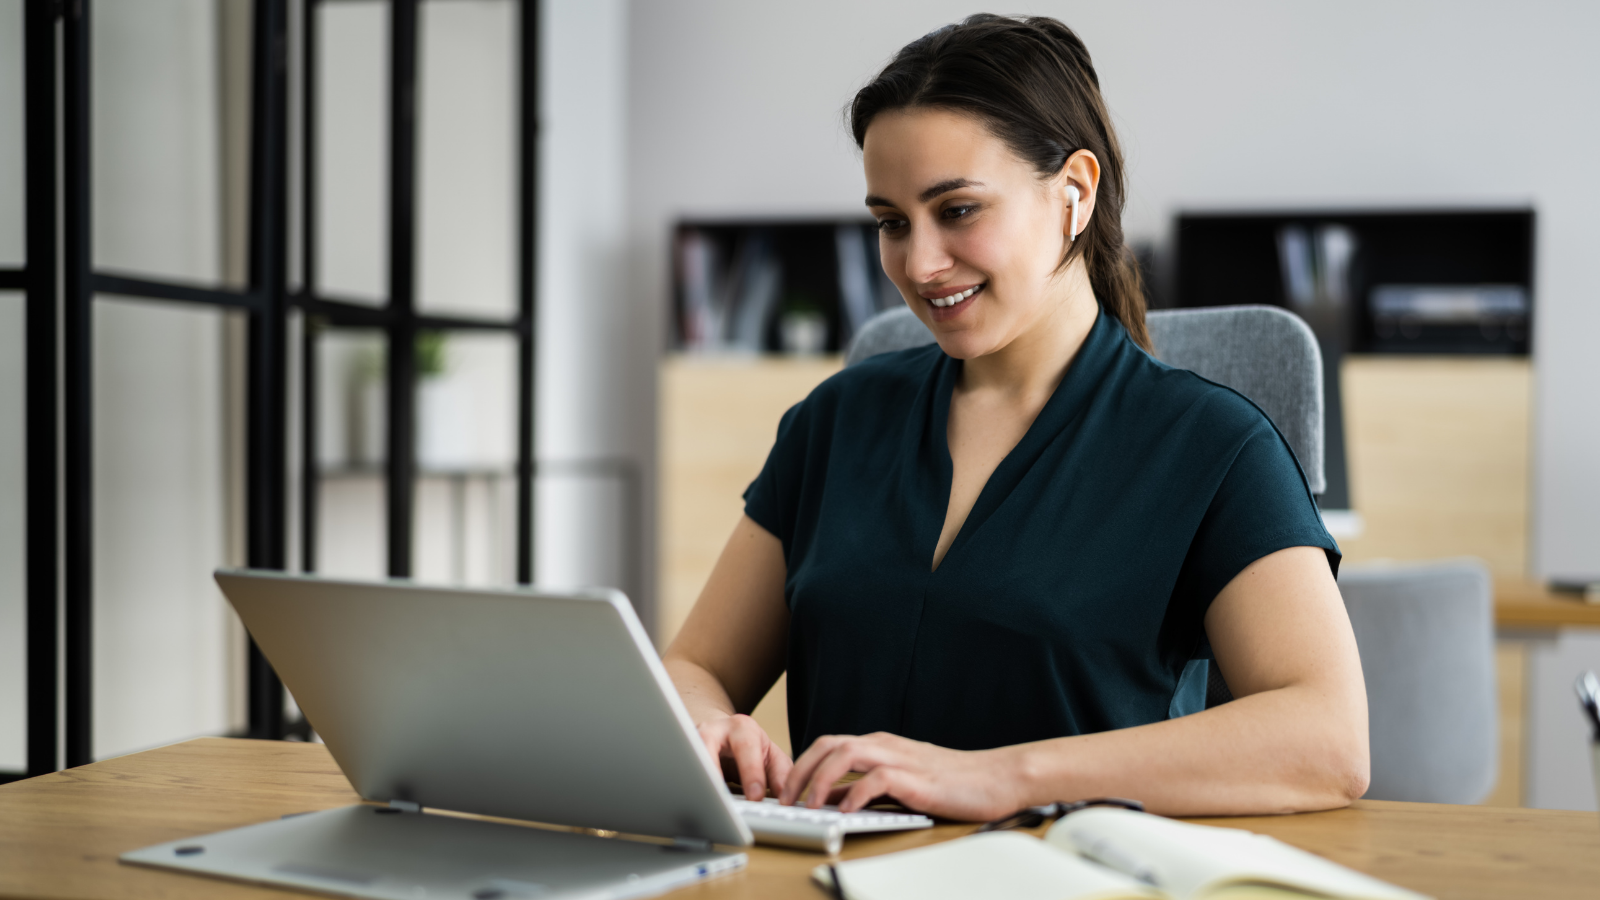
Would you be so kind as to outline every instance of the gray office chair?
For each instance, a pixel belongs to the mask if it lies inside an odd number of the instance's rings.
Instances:
[[[1338,581],[1354,630],[1368,689],[1372,778],[1366,798],[1465,804],[1478,803],[1494,788],[1498,773],[1498,714],[1490,576],[1484,564],[1473,558],[1413,564],[1389,564],[1345,567]]]
[[[1303,467],[1314,494],[1326,489],[1324,458],[1323,415],[1324,394],[1321,355],[1314,334],[1302,319],[1280,308],[1267,306],[1237,306],[1153,311],[1147,315],[1147,323],[1158,359],[1236,390],[1257,404],[1282,432]],[[934,337],[910,309],[902,306],[876,314],[857,332],[846,353],[847,366],[873,355],[932,343]]]

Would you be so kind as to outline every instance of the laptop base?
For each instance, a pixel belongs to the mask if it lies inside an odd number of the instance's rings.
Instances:
[[[123,853],[121,861],[231,879],[374,900],[553,900],[565,897],[626,899],[651,896],[744,866],[747,855],[679,845],[666,845],[367,805],[356,805],[295,816]]]

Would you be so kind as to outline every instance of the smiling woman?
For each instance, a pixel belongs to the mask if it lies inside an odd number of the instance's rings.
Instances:
[[[1124,243],[1120,219],[1126,193],[1122,156],[1087,50],[1072,31],[1055,20],[1041,17],[1020,21],[976,15],[960,26],[947,26],[906,47],[891,66],[858,93],[850,108],[851,125],[856,144],[866,150],[869,125],[885,126],[883,112],[938,112],[975,121],[987,137],[997,138],[1005,153],[1032,170],[1046,201],[1077,187],[1084,207],[1069,236],[1070,251],[1052,257],[1061,269],[1080,257],[1100,303],[1146,351],[1151,349],[1143,318],[1145,304],[1137,267]],[[941,218],[953,222],[976,210],[943,195],[987,186],[956,175],[928,184],[918,194],[897,199],[923,206],[936,203]],[[866,199],[887,235],[897,234],[910,211],[873,192]],[[947,122],[929,123],[927,138],[935,140],[970,128],[952,130]],[[868,181],[873,182],[872,153],[867,154]],[[1091,226],[1092,214],[1098,205],[1103,214]],[[1059,235],[1062,229],[1049,227],[1042,233]]]
[[[851,105],[885,271],[938,344],[874,357],[830,379],[786,414],[764,469],[745,494],[746,511],[665,662],[706,742],[748,794],[856,809],[884,795],[932,815],[991,819],[1027,806],[1106,795],[1134,797],[1169,815],[1275,812],[1342,806],[1365,791],[1368,771],[1365,696],[1354,640],[1333,576],[1340,558],[1291,450],[1266,417],[1242,396],[1150,357],[1141,291],[1121,236],[1122,164],[1088,52],[1069,29],[1052,19],[976,16],[910,43]],[[789,672],[790,735],[801,756],[791,763],[747,714],[782,672]],[[1206,711],[1196,702],[1214,663],[1238,700]],[[863,776],[846,788],[833,787],[849,771]]]

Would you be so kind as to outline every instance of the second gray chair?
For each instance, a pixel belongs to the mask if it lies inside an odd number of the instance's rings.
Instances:
[[[1490,575],[1483,563],[1475,558],[1422,563],[1346,566],[1340,574],[1339,584],[1355,634],[1368,691],[1371,762],[1369,799],[1468,804],[1481,802],[1495,784],[1498,773],[1498,713]]]
[[[1236,306],[1194,309],[1150,311],[1146,320],[1158,358],[1169,365],[1189,370],[1239,392],[1260,407],[1284,435],[1303,467],[1314,494],[1325,490],[1322,362],[1315,335],[1302,319],[1284,310],[1268,306]],[[901,306],[877,314],[859,329],[846,354],[846,366],[876,354],[932,343],[933,336],[909,308]]]

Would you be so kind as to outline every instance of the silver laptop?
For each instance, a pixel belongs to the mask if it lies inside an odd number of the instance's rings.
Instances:
[[[496,900],[647,896],[745,865],[745,854],[714,849],[712,844],[746,846],[752,837],[627,600],[617,591],[597,589],[568,593],[429,587],[404,582],[364,583],[262,572],[218,571],[218,584],[360,797],[383,806],[364,804],[302,815],[137,850],[120,857],[126,862],[359,897],[411,900],[418,897]],[[443,815],[433,811],[454,811],[642,836],[641,840]]]

